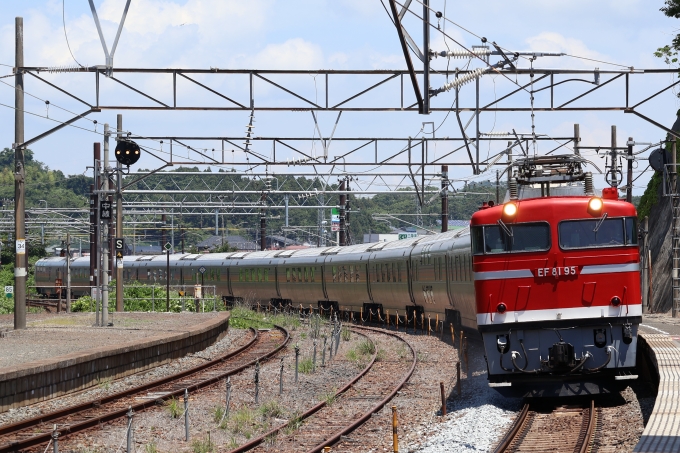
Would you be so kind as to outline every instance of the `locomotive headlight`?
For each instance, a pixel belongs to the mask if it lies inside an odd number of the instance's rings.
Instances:
[[[601,198],[596,197],[589,199],[588,206],[588,210],[591,212],[595,212],[599,213],[602,209],[603,205],[603,202]]]
[[[517,205],[513,203],[506,203],[503,207],[503,215],[506,217],[514,217],[517,213],[517,209],[518,211]]]

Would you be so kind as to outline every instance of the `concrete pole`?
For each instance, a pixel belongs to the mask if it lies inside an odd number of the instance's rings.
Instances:
[[[266,248],[266,210],[262,209],[260,211],[260,250],[264,251]],[[262,191],[261,200],[263,206],[266,201],[266,193]]]
[[[626,200],[628,203],[632,203],[633,175],[633,138],[629,136],[627,146],[627,183]]]
[[[219,236],[219,210],[217,207],[215,210],[215,236]]]
[[[641,285],[642,293],[642,313],[648,313],[649,309],[649,268],[650,264],[648,258],[648,238],[649,218],[646,216],[643,221],[643,228],[644,232],[643,236],[642,257],[643,268]]]
[[[448,165],[441,165],[441,219],[442,223],[441,230],[442,233],[448,231],[448,195],[447,191],[448,185]]]
[[[678,278],[678,251],[676,247],[675,237],[678,225],[677,224],[675,215],[673,215],[673,223],[671,232],[672,236],[672,301],[672,317],[674,318],[678,317],[678,308],[676,305],[676,301],[678,298],[678,290],[675,286]],[[671,154],[671,193],[672,195],[671,200],[677,197],[677,148],[678,140],[676,139],[672,141]],[[674,210],[674,202],[670,208]]]
[[[574,154],[579,155],[580,155],[579,145],[580,139],[580,125],[578,124],[574,124],[574,135],[573,146]]]
[[[618,187],[619,181],[618,183],[617,166],[617,151],[616,126],[612,124],[611,129],[611,150],[610,154],[611,162],[611,179],[612,187]]]
[[[117,166],[116,187],[117,185],[116,196],[116,233],[119,238],[124,238],[123,229],[122,183],[122,177],[121,172],[122,168],[122,164],[118,161]],[[124,312],[123,265],[123,260],[116,259],[116,269],[115,273],[116,283],[116,312]],[[122,140],[122,114],[117,114],[117,140]]]
[[[338,246],[346,246],[345,225],[345,214],[346,194],[342,193],[339,196],[339,241]],[[346,179],[343,178],[340,183],[339,188],[340,191],[344,191],[346,187]]]
[[[108,324],[108,298],[109,292],[108,288],[109,280],[109,239],[108,241],[109,233],[108,221],[103,221],[103,229],[101,242],[102,248],[102,308],[102,326],[106,327]],[[109,136],[110,132],[108,123],[104,124],[104,152],[103,179],[103,191],[109,191],[109,180],[108,176],[109,166]],[[102,196],[106,198],[107,194]]]
[[[71,308],[71,262],[70,264],[71,257],[71,253],[70,244],[71,246],[70,237],[70,233],[67,232],[66,241],[66,262],[67,266],[66,279],[66,312],[70,314]]]
[[[22,145],[24,141],[24,82],[23,73],[17,68],[24,67],[23,42],[23,17],[15,17],[15,66],[16,70],[15,81],[15,197],[15,237],[17,247],[15,257],[14,326],[14,330],[26,329],[26,290],[27,268],[27,257],[25,245],[25,181],[24,154],[25,150]]]

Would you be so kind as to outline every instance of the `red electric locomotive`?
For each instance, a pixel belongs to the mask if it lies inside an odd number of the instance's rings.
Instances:
[[[531,158],[516,162],[505,203],[499,206],[484,207],[472,216],[471,237],[478,328],[483,338],[490,385],[505,394],[528,396],[559,396],[613,392],[620,389],[622,381],[635,378],[637,331],[642,315],[636,211],[632,204],[619,200],[617,188],[607,188],[598,193],[593,189],[592,175],[582,171],[582,157],[571,155]]]

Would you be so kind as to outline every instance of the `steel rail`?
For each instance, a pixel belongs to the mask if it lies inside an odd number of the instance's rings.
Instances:
[[[234,449],[229,451],[229,453],[241,453],[252,449],[258,446],[267,438],[272,435],[277,433],[289,424],[285,423],[246,443]],[[335,393],[334,399],[351,388],[351,387],[371,369],[377,356],[377,347],[376,350],[366,367],[347,384]],[[297,418],[301,421],[306,419],[327,405],[327,401],[322,401],[305,412]],[[367,336],[366,338],[374,344]]]
[[[102,398],[83,403],[0,428],[0,436],[7,436],[37,425],[51,422],[60,418],[98,407],[106,403],[110,403],[125,397],[187,377],[211,367],[221,365],[224,361],[248,351],[262,337],[256,331],[254,337],[245,345],[218,358],[179,373],[168,376],[149,383]],[[285,334],[285,338],[277,347],[254,359],[237,367],[177,390],[168,392],[157,398],[150,398],[142,402],[129,405],[133,411],[138,412],[154,406],[160,401],[173,397],[179,397],[184,394],[185,389],[192,391],[208,386],[226,377],[239,372],[253,365],[256,361],[268,358],[279,352],[288,342],[290,338],[289,332],[281,326],[274,327]],[[97,425],[125,416],[129,408],[123,407],[69,426],[59,434],[61,438]],[[22,440],[14,441],[0,445],[0,453],[19,451],[26,448],[49,442],[52,434],[51,432],[41,433]]]
[[[505,452],[515,438],[523,424],[525,423],[526,418],[529,411],[529,405],[530,404],[526,403],[508,431],[494,451],[494,453],[501,453]]]
[[[411,344],[394,333],[375,328],[354,326],[356,328],[363,329],[390,335],[402,341],[408,346],[412,353],[413,359],[411,367],[405,376],[382,401],[378,403],[351,424],[339,432],[335,434],[330,438],[310,449],[307,453],[314,453],[322,451],[326,447],[336,443],[344,436],[356,429],[368,420],[375,413],[384,407],[396,394],[410,378],[414,372],[417,362],[417,358],[416,353]]]
[[[531,405],[526,403],[508,431],[494,450],[494,453],[507,453],[517,451],[523,451],[523,443],[528,439],[529,442],[536,440],[536,433],[532,435],[528,434],[534,429],[533,425],[537,423],[535,415],[529,416],[535,412],[531,410]],[[594,400],[591,399],[589,406],[583,408],[581,413],[582,423],[575,441],[575,446],[571,445],[564,446],[564,450],[560,449],[559,444],[555,451],[565,451],[583,453],[587,453],[590,449],[597,423],[597,415]],[[553,418],[557,412],[565,414],[557,409],[553,409],[551,415]],[[541,432],[550,439],[552,437],[550,432]]]

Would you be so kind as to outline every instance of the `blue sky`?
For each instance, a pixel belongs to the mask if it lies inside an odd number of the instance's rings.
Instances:
[[[379,0],[297,1],[133,0],[115,57],[114,67],[269,69],[383,69],[406,68],[396,32]],[[670,42],[678,25],[660,12],[661,0],[574,0],[567,2],[536,0],[462,2],[431,0],[432,7],[463,27],[508,49],[559,52],[639,68],[665,68],[665,63],[651,55],[656,48]],[[74,57],[84,65],[104,64],[104,57],[87,0],[0,0],[0,76],[10,74],[14,61],[14,16],[25,17],[25,64],[40,66],[75,65],[64,39],[62,12],[64,6],[66,30]],[[242,135],[249,118],[245,112],[213,113],[169,112],[162,113],[105,111],[89,117],[98,121],[97,133],[105,121],[115,125],[115,113],[124,113],[125,128],[141,135]],[[641,142],[659,141],[665,133],[640,119],[620,112],[561,112],[536,115],[536,132],[553,136],[571,136],[574,123],[580,123],[584,146],[608,145],[611,125],[617,124],[619,145],[630,136]],[[459,136],[455,116],[438,113],[425,116],[410,112],[362,113],[345,112],[335,134],[339,137],[394,137],[417,136],[425,120],[441,125],[437,136]],[[81,129],[67,128],[32,146],[37,159],[68,174],[83,173],[90,161],[92,144],[99,136]],[[278,113],[255,112],[258,136],[313,136],[315,127],[309,112]],[[25,91],[52,102],[49,112],[41,100],[27,98],[26,110],[62,120],[71,117],[54,106],[80,112],[85,108],[28,77]],[[481,131],[531,130],[529,113],[500,113],[482,116]],[[673,123],[679,102],[670,90],[640,110],[668,127]],[[96,0],[107,42],[110,47],[126,0]],[[578,58],[540,58],[534,65],[545,68],[607,69],[617,67]],[[642,99],[675,79],[673,75],[633,76],[634,99]],[[91,97],[92,80],[70,74],[44,75],[49,80],[80,95]],[[308,77],[281,81],[311,98],[323,96],[318,79]],[[13,111],[0,105],[0,146],[9,147],[13,141]],[[495,93],[511,88],[512,83],[499,76],[485,76],[482,80],[483,98],[493,100]],[[167,81],[161,77],[133,78],[124,79],[160,97],[164,96]],[[620,85],[615,85],[592,98],[592,105],[612,105],[622,98]],[[447,34],[467,46],[480,44],[479,39],[448,22]],[[53,126],[48,119],[26,117],[27,139]],[[283,102],[279,92],[260,86],[257,92],[262,102]],[[325,136],[332,129],[336,114],[328,112],[319,114],[320,127]],[[240,96],[243,85],[211,80],[210,84]],[[210,105],[216,100],[186,87],[181,94]],[[0,104],[13,105],[13,88],[0,84]],[[397,92],[386,88],[365,102],[385,102]],[[432,103],[448,107],[453,101],[453,93],[442,93]],[[350,80],[339,80],[336,88],[341,94],[356,89]],[[444,38],[432,31],[433,50],[445,50]],[[413,17],[406,23],[416,40],[421,28]],[[481,147],[482,158],[500,150],[501,144]],[[635,193],[641,193],[650,172],[637,180]],[[565,97],[584,88],[567,84],[563,93]],[[456,169],[453,178],[469,178],[469,170]],[[451,156],[451,162],[465,161],[464,151]],[[118,92],[107,84],[103,91],[115,99]],[[156,167],[158,162],[146,157],[141,166]],[[76,125],[94,130],[90,121],[80,121]],[[333,155],[344,151],[342,143],[329,152]],[[446,63],[439,58],[432,66],[443,69]],[[451,67],[467,64],[464,60],[452,60]],[[434,152],[443,154],[448,148],[440,145]],[[420,13],[422,9],[414,0],[412,9]],[[433,87],[444,81],[435,77]],[[12,85],[13,78],[0,79]],[[468,90],[460,98],[470,99]],[[310,152],[318,152],[319,143]],[[220,147],[219,143],[202,146]],[[639,171],[647,165],[640,162]]]

